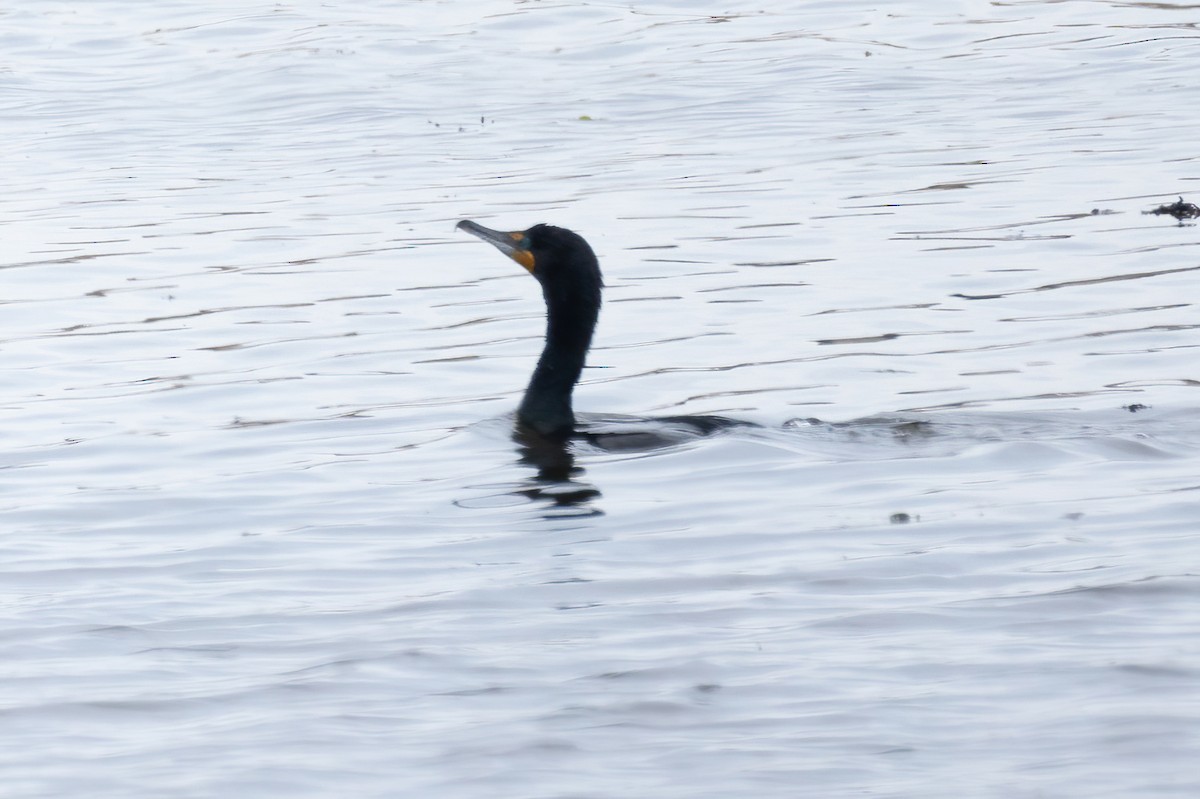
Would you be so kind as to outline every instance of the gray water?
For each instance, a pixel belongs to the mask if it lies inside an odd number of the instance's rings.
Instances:
[[[1197,226],[1143,212],[1200,193],[1200,12],[1185,4],[1114,2],[660,2],[68,3],[28,0],[0,11],[1,360],[5,443],[0,460],[0,795],[6,797],[1192,797],[1200,794],[1200,476]],[[453,226],[460,217],[511,230],[546,221],[580,231],[599,252],[609,288],[577,408],[588,414],[720,414],[759,424],[660,449],[577,446],[551,463],[512,440],[512,413],[541,344],[543,307],[525,271]]]

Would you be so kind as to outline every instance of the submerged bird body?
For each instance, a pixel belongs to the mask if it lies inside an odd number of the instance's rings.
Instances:
[[[517,412],[518,422],[544,436],[569,437],[576,428],[571,396],[583,369],[599,314],[603,282],[597,258],[591,248],[581,236],[567,229],[540,224],[523,231],[509,232],[498,231],[464,220],[456,226],[490,243],[527,269],[540,283],[547,310],[545,345]]]

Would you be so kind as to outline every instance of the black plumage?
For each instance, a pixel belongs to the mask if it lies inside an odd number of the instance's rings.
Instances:
[[[547,310],[547,321],[544,347],[517,412],[519,423],[544,436],[569,437],[575,429],[572,395],[585,363],[599,315],[603,282],[597,258],[588,243],[573,231],[541,223],[523,231],[507,232],[493,230],[464,219],[457,227],[490,243],[526,268],[540,283]]]

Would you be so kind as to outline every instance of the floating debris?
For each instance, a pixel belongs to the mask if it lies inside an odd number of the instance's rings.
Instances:
[[[1190,219],[1200,217],[1200,207],[1194,204],[1185,202],[1181,196],[1178,201],[1169,205],[1163,205],[1144,213],[1158,215],[1168,215],[1172,216],[1181,222],[1185,219]]]

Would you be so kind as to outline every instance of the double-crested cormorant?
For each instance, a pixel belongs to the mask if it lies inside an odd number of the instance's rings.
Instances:
[[[671,446],[737,427],[753,427],[750,423],[713,415],[656,417],[651,418],[590,415],[580,430],[572,407],[572,393],[582,371],[599,314],[603,282],[597,259],[589,244],[573,231],[541,223],[523,231],[507,232],[493,230],[466,219],[456,226],[486,241],[527,269],[540,283],[548,311],[544,348],[516,414],[520,429],[562,442],[569,438],[580,438],[607,451],[646,451]]]
[[[572,406],[572,393],[582,371],[598,318],[603,283],[598,261],[592,249],[582,237],[566,229],[540,223],[524,231],[506,232],[493,230],[465,219],[456,226],[490,243],[528,270],[541,286],[547,309],[547,322],[544,348],[517,412],[518,423],[542,435],[566,438],[575,431],[575,419]]]

